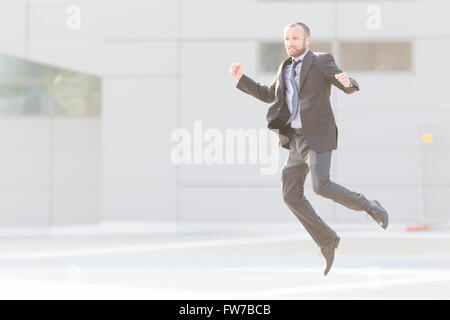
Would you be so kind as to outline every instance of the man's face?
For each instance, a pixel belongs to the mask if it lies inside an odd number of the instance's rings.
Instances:
[[[293,26],[295,27],[286,28],[284,32],[284,41],[286,50],[288,55],[295,58],[303,54],[308,48],[311,41],[311,37],[309,36],[307,37],[302,27],[300,26]]]

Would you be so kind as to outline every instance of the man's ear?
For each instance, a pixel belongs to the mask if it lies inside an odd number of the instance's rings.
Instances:
[[[311,36],[307,36],[306,39],[306,44],[305,42],[306,47],[309,47],[311,42]]]

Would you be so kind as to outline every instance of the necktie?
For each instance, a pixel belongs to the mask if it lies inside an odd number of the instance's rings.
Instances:
[[[287,124],[291,123],[295,117],[297,113],[299,108],[298,89],[298,85],[296,81],[295,82],[296,70],[296,66],[303,60],[299,59],[298,61],[294,61],[292,65],[291,75],[290,77],[290,81],[293,87],[292,106],[292,110],[291,115],[288,121],[287,120]]]

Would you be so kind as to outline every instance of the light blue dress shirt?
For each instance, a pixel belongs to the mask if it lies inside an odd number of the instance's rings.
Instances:
[[[292,72],[293,63],[285,66],[283,73],[283,79],[286,86],[286,102],[288,106],[290,112],[292,113],[292,97],[294,90],[290,80],[291,70]],[[301,128],[302,126],[300,114],[300,109],[291,124],[291,128]],[[300,82],[300,73],[303,62],[299,62],[296,67],[296,73],[295,80],[298,85]],[[308,48],[302,55],[294,59],[294,61],[298,61],[300,58],[302,61],[309,50]]]

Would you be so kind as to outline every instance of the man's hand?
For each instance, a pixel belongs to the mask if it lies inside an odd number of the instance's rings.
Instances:
[[[243,72],[243,69],[240,63],[235,63],[231,66],[229,74],[236,80],[239,81],[242,76]]]
[[[341,73],[335,75],[335,76],[338,81],[345,87],[347,87],[347,88],[351,86],[351,83],[348,76],[343,72]]]

